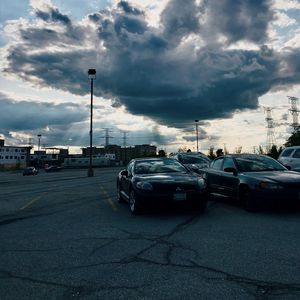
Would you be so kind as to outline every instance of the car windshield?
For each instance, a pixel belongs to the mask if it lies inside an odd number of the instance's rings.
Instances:
[[[272,170],[273,171],[283,171],[287,169],[284,167],[274,159],[264,156],[242,156],[240,157],[235,157],[235,160],[239,171],[244,172],[251,172],[268,171]]]
[[[181,156],[181,159],[180,159],[183,164],[209,164],[209,159],[205,158],[206,157],[188,156]]]
[[[135,165],[135,173],[138,174],[150,174],[161,173],[182,172],[186,172],[187,170],[180,163],[173,159],[165,159],[161,160],[153,160],[141,161],[137,161]]]

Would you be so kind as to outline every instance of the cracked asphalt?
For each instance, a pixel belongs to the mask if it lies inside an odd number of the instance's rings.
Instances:
[[[239,207],[223,202],[210,202],[205,214],[200,214],[187,207],[172,207],[166,210],[155,210],[140,216],[131,216],[128,205],[116,203],[116,178],[119,168],[95,169],[95,175],[92,179],[86,176],[86,170],[64,170],[59,173],[41,173],[36,176],[23,176],[18,172],[0,172],[0,299],[193,299],[300,299],[300,211],[286,210],[280,212],[268,211],[254,214],[248,213]]]

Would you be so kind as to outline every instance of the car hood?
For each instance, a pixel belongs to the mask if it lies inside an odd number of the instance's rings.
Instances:
[[[273,181],[279,183],[287,184],[292,183],[299,183],[300,185],[300,174],[296,172],[290,171],[264,171],[260,172],[253,172],[243,173],[245,176],[255,178],[261,180],[268,180]]]
[[[193,182],[197,182],[198,178],[200,177],[191,173],[181,173],[177,172],[175,173],[170,173],[150,174],[145,174],[137,175],[137,178],[140,182],[140,180],[147,181],[153,183],[158,182],[156,183],[167,182]]]
[[[184,164],[184,166],[185,166],[192,169],[195,168],[200,168],[198,169],[204,168],[209,166],[209,163],[195,163],[193,164]]]

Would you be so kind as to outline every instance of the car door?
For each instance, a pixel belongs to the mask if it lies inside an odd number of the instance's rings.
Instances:
[[[221,193],[220,184],[220,177],[222,170],[223,161],[223,157],[222,157],[215,159],[211,164],[211,166],[206,170],[205,175],[210,193],[216,194],[220,194]]]
[[[219,180],[220,189],[225,196],[233,198],[236,198],[238,194],[239,180],[239,178],[237,174],[237,169],[233,160],[231,157],[225,157],[223,162],[222,171]],[[224,171],[227,170],[236,170],[236,173],[232,171]]]
[[[291,158],[290,159],[290,165],[293,171],[294,170],[300,170],[300,149],[296,149],[292,154]]]
[[[120,190],[124,197],[129,198],[129,190],[131,182],[132,176],[132,171],[134,163],[135,162],[130,162],[127,166],[126,171],[128,171],[123,173],[125,174],[122,174],[119,182],[120,186]]]
[[[132,181],[133,171],[134,165],[134,161],[133,161],[129,163],[127,167],[127,172],[128,172],[127,176],[124,176],[123,181],[124,187],[124,191],[128,197],[129,199],[129,194]]]
[[[287,148],[285,149],[284,149],[282,153],[281,153],[279,158],[278,160],[284,165],[289,167],[293,167],[291,166],[292,160],[292,156],[294,152],[295,149],[293,148]]]

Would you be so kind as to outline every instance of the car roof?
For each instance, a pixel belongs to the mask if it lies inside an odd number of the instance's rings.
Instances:
[[[269,156],[262,154],[246,153],[241,153],[237,154],[235,153],[233,154],[226,154],[222,156],[216,158],[216,159],[224,157],[235,157],[233,158],[238,157],[269,157]]]
[[[165,160],[175,160],[174,158],[170,157],[147,157],[143,158],[135,158],[130,161],[137,161],[135,162],[143,161],[158,160],[156,161]]]
[[[283,151],[287,149],[299,149],[300,147],[300,146],[289,146],[291,147],[287,147],[283,149]]]

